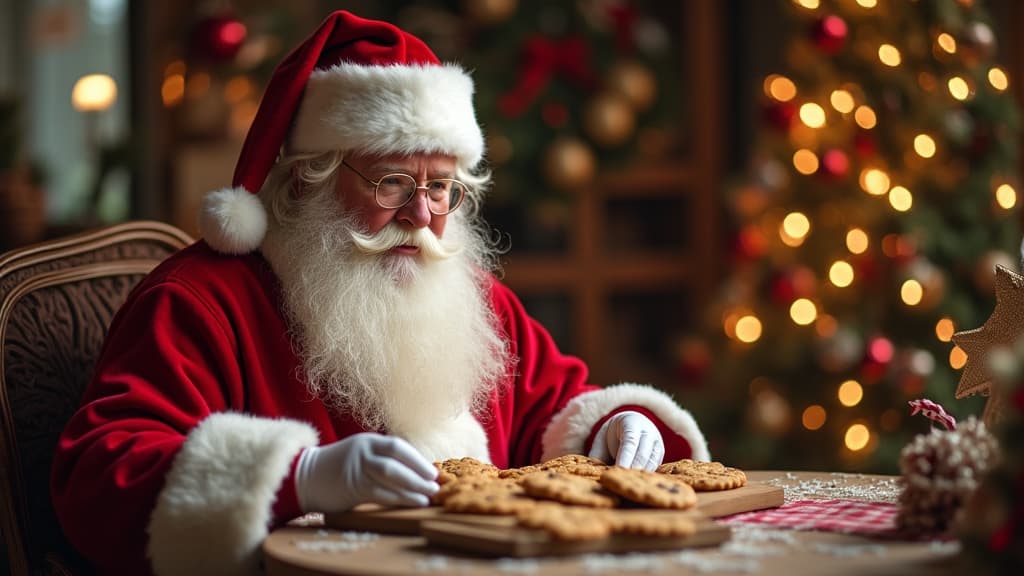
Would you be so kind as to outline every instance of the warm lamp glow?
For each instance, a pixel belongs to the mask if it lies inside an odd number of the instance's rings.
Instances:
[[[81,77],[74,85],[71,97],[72,104],[75,109],[81,111],[96,112],[106,110],[115,103],[117,96],[117,87],[115,82],[110,76],[102,74],[94,74]]]

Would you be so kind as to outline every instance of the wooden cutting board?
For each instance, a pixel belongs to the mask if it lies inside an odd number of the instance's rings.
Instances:
[[[692,517],[697,524],[697,529],[694,534],[682,537],[662,537],[615,534],[609,537],[595,540],[569,541],[558,540],[542,530],[525,528],[516,525],[515,518],[491,516],[471,522],[444,520],[425,521],[421,526],[421,532],[431,546],[484,556],[513,557],[555,556],[592,553],[614,553],[668,550],[717,545],[728,540],[730,536],[730,528],[694,511],[659,510],[655,513],[678,515],[683,514]],[[650,515],[650,509],[641,512]]]
[[[367,531],[390,534],[416,535],[421,533],[421,527],[427,522],[441,521],[468,524],[491,523],[496,518],[492,516],[469,514],[454,514],[437,507],[415,508],[384,508],[373,505],[365,505],[348,512],[325,515],[325,524],[330,527],[348,530]],[[745,486],[732,490],[697,493],[698,502],[695,510],[706,518],[715,518],[743,512],[775,507],[783,505],[783,489],[758,482],[748,482]]]

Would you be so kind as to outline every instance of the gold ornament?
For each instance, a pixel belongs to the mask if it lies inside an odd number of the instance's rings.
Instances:
[[[462,4],[465,10],[474,21],[481,24],[488,25],[496,24],[504,21],[510,17],[517,9],[517,0],[463,0]]]
[[[630,60],[622,60],[613,65],[606,76],[606,84],[609,90],[622,96],[629,102],[636,111],[645,111],[655,102],[657,94],[657,82],[652,72],[646,67],[638,62]]]
[[[632,135],[635,127],[635,115],[628,101],[621,95],[606,91],[594,97],[585,107],[583,114],[583,127],[589,137],[597,144],[606,147],[613,147],[623,143]]]
[[[587,184],[593,179],[596,168],[596,159],[591,149],[579,139],[564,137],[555,140],[545,151],[543,161],[543,173],[549,184],[558,189],[571,190]]]
[[[988,364],[989,354],[995,349],[1015,345],[1024,328],[1024,277],[1002,266],[996,266],[995,285],[996,307],[983,327],[955,333],[952,338],[953,342],[966,352],[968,358],[955,393],[957,399],[981,394],[988,397],[982,418],[990,428],[1000,419],[1002,410],[1002,396],[995,388],[995,382]]]

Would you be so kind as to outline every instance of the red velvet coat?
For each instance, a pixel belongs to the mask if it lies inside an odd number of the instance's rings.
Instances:
[[[52,494],[61,524],[74,545],[104,573],[246,574],[255,570],[259,546],[269,527],[300,514],[292,478],[295,459],[305,446],[330,443],[364,430],[346,414],[331,414],[320,401],[310,401],[305,385],[296,379],[299,364],[288,339],[276,277],[261,255],[222,256],[200,241],[164,262],[138,286],[114,319],[93,380],[59,442],[52,475]],[[611,415],[627,407],[644,412],[660,426],[667,448],[666,459],[709,458],[702,434],[690,415],[659,390],[629,383],[602,389],[586,383],[587,371],[581,360],[559,353],[548,333],[526,311],[509,289],[492,278],[491,301],[518,361],[514,374],[491,400],[485,418],[478,419],[487,440],[481,448],[499,468],[520,466],[565,453],[585,453],[596,429]],[[455,426],[447,433],[456,447],[464,434]]]

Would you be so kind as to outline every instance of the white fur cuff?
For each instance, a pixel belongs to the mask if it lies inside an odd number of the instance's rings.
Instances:
[[[628,405],[641,406],[649,410],[667,426],[689,442],[694,460],[709,461],[710,457],[705,438],[691,414],[677,404],[665,393],[652,387],[636,384],[622,384],[580,395],[568,403],[566,407],[553,418],[542,438],[542,459],[546,460],[564,454],[583,453],[585,443],[597,422],[616,409]]]
[[[289,470],[292,461],[302,448],[317,445],[317,433],[311,426],[295,421],[253,417],[234,413],[213,414],[189,433],[169,472],[150,520],[148,553],[155,573],[159,575],[240,575],[258,573],[259,546],[267,534],[274,498]]]

